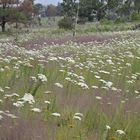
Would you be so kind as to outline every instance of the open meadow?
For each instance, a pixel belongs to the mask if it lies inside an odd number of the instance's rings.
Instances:
[[[0,140],[140,140],[140,31],[109,32],[78,35],[74,37],[60,33],[59,37],[54,37],[52,31],[49,37],[44,37],[43,30],[39,29],[38,33],[34,32],[25,34],[18,36],[18,43],[2,37],[0,45]]]

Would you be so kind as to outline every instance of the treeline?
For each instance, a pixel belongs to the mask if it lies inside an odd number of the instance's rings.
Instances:
[[[136,16],[133,18],[139,18],[140,10],[140,0],[63,0],[62,3],[58,3],[58,5],[57,6],[53,5],[44,6],[40,4],[37,4],[34,6],[38,7],[39,10],[43,17],[44,16],[58,16],[73,17],[77,15],[77,11],[78,13],[78,17],[86,20],[91,21],[95,20],[95,19],[99,21],[105,18],[114,20],[116,18],[120,17],[130,20],[130,16]]]
[[[58,24],[60,28],[72,28],[78,23],[82,24],[86,22],[98,21],[107,20],[112,20],[118,22],[128,21],[135,20],[139,20],[140,18],[140,0],[64,0],[56,6],[51,4],[52,5],[45,6],[39,3],[37,4],[34,3],[34,0],[0,0],[0,25],[3,32],[5,31],[5,27],[6,23],[16,23],[16,26],[18,25],[17,23],[24,23],[26,24],[31,22],[34,17],[37,17],[40,22],[40,17],[47,17],[60,16],[64,17]]]
[[[96,18],[99,21],[103,19],[104,18],[106,18],[110,20],[114,20],[121,17],[122,18],[126,19],[124,20],[129,20],[133,13],[134,15],[134,12],[137,17],[140,13],[140,0],[80,0],[79,4],[80,6],[79,13],[79,17],[83,18],[86,17],[88,18],[88,21],[92,21]],[[74,0],[69,0],[72,1]]]
[[[75,29],[75,28],[78,23],[83,24],[87,22],[97,21],[101,22],[102,21],[106,22],[106,23],[111,20],[112,21],[116,23],[124,22],[127,21],[140,20],[140,0],[78,0],[63,0],[62,4],[61,2],[62,14],[64,17],[58,24],[60,28]]]
[[[51,5],[46,6],[48,7],[43,7],[39,10],[43,17],[44,16],[50,17],[55,16],[62,16],[64,17],[58,24],[60,28],[64,28],[71,29],[75,27],[75,24],[80,23],[78,24],[83,24],[87,22],[97,21],[106,22],[111,20],[117,23],[128,21],[140,20],[140,0],[63,0],[62,3],[58,3],[58,5],[57,6]],[[39,7],[39,5],[35,5],[38,7]]]

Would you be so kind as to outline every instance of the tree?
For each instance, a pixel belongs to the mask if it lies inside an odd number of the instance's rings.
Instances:
[[[15,4],[18,5],[19,4],[19,0],[0,0],[0,25],[2,29],[2,32],[5,32],[5,26],[8,21],[15,20],[18,14],[17,10],[14,6]]]
[[[133,0],[125,0],[127,1],[122,1],[121,5],[119,6],[118,7],[117,13],[121,16],[124,16],[125,18],[129,18],[131,14],[134,9]]]
[[[136,10],[137,10],[139,14],[140,12],[140,1],[138,0],[134,0],[135,11]]]
[[[34,10],[35,14],[39,14],[44,10],[44,6],[42,4],[38,3],[34,5]]]
[[[57,16],[57,7],[51,4],[47,6],[46,13],[47,16],[52,17]]]
[[[17,22],[21,22],[23,21],[30,16],[31,16],[31,14],[33,10],[32,6],[33,2],[33,0],[23,0],[25,1],[21,0],[0,0],[0,25],[2,29],[2,32],[5,32],[5,26],[7,22],[16,22],[16,26],[17,24]]]
[[[103,16],[104,10],[104,4],[105,0],[81,0],[80,3],[80,10],[79,15],[82,19],[83,18],[87,17],[88,19],[88,21],[92,21],[93,20],[95,11],[98,13],[97,16],[99,21]]]
[[[61,3],[58,3],[57,8],[57,16],[62,16],[63,15],[62,11],[62,7]]]
[[[63,0],[62,5],[62,11],[64,15],[64,16],[73,18],[76,14],[77,12],[77,5],[76,0]]]
[[[33,4],[33,0],[24,0],[22,4],[20,5],[19,10],[24,13],[27,17],[29,20],[31,18],[32,14],[34,11]]]
[[[118,7],[120,1],[118,0],[108,0],[107,3],[108,9],[110,10]]]

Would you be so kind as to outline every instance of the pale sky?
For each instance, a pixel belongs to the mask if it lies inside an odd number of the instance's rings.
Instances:
[[[35,3],[41,3],[45,5],[52,4],[57,5],[59,3],[57,2],[62,2],[62,0],[35,0]]]

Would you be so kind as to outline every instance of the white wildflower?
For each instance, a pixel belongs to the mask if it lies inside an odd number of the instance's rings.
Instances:
[[[103,98],[99,96],[96,96],[97,101],[98,100],[101,100]]]
[[[52,116],[56,117],[60,117],[61,115],[62,114],[58,113],[54,112],[56,113],[52,113]]]
[[[17,119],[18,117],[12,114],[8,114],[6,113],[5,115],[13,119]]]
[[[81,121],[82,120],[80,116],[73,116],[73,119]]]
[[[78,116],[83,117],[83,114],[78,112],[74,114],[74,116]]]
[[[49,101],[44,101],[45,104],[51,104],[51,102]]]
[[[135,90],[134,92],[137,94],[139,94],[139,91]]]
[[[107,62],[107,63],[111,65],[115,64],[112,62],[113,61],[109,59],[105,61]]]
[[[110,87],[114,84],[110,81],[108,81],[107,83],[106,81],[106,85],[108,88],[112,88]]]
[[[37,82],[37,78],[33,76],[30,77],[33,82]]]
[[[109,130],[112,128],[108,125],[106,125],[106,129]]]
[[[24,102],[22,101],[18,101],[14,103],[13,102],[13,106],[15,106],[19,108],[24,106]]]
[[[47,80],[46,76],[42,74],[38,74],[38,79],[42,82],[47,82]]]
[[[0,103],[3,103],[3,100],[0,99]]]
[[[114,91],[117,91],[117,88],[114,87],[110,88]]]
[[[60,88],[63,88],[63,85],[59,83],[55,83],[54,85]]]
[[[131,67],[131,64],[130,63],[126,63],[126,66]]]
[[[13,94],[7,94],[6,93],[5,98],[15,97],[19,97],[20,96],[16,93],[11,93]]]
[[[92,86],[93,89],[98,89],[98,86]]]
[[[34,108],[30,110],[34,112],[40,113],[42,111],[38,108]]]
[[[52,91],[46,91],[43,93],[48,94],[52,94]]]
[[[100,79],[101,77],[97,75],[95,75],[95,78]]]
[[[77,84],[82,87],[81,88],[85,89],[89,89],[88,85],[86,83],[80,82]]]
[[[118,130],[115,132],[121,135],[124,135],[126,133],[122,130]]]
[[[22,99],[24,102],[28,102],[29,104],[33,104],[35,101],[33,96],[29,93],[25,93],[25,94]]]
[[[0,92],[2,92],[3,94],[4,91],[0,86]]]

